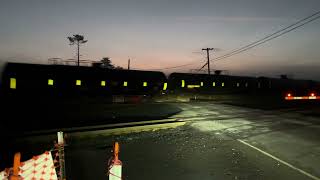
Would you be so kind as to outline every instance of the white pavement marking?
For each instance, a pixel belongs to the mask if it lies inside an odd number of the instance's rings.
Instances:
[[[307,176],[312,179],[316,180],[320,180],[320,178],[313,175],[307,172],[292,165],[291,164],[280,159],[262,150],[244,141],[239,139],[236,139],[240,142],[254,149],[271,158],[291,168]]]

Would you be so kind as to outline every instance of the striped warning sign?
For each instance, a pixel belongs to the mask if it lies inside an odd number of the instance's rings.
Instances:
[[[51,152],[48,151],[40,155],[36,156],[33,157],[33,158],[26,161],[20,163],[19,172],[19,178],[17,179],[26,180],[58,180],[57,175],[52,157]],[[0,180],[9,180],[11,175],[12,175],[12,169],[9,169],[4,171],[0,172]]]

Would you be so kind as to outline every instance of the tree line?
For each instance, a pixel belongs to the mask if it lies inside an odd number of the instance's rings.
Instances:
[[[84,40],[84,36],[79,34],[76,34],[74,35],[66,38],[68,39],[70,44],[68,45],[76,45],[77,47],[76,56],[77,54],[77,65],[80,66],[80,45],[85,43],[89,40]],[[113,65],[110,57],[103,57],[99,62],[95,63],[94,62],[94,67],[95,66],[108,69],[123,69],[122,67]]]

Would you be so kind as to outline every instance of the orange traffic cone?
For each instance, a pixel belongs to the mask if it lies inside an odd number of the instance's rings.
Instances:
[[[115,142],[114,149],[114,153],[113,158],[109,166],[109,180],[121,180],[122,178],[122,163],[119,159],[118,154],[119,156],[119,148],[120,150],[119,143],[117,142]]]

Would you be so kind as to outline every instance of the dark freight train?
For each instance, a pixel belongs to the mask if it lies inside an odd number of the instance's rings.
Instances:
[[[54,65],[48,65],[13,63],[8,63],[3,71],[1,83],[1,91],[6,94],[37,95],[56,95],[60,96],[89,95],[95,96],[100,95],[153,95],[169,93],[181,94],[188,93],[210,94],[263,93],[269,93],[282,94],[290,92],[294,94],[305,94],[318,89],[320,87],[318,82],[305,80],[295,80],[283,78],[278,79],[274,78],[260,77],[247,77],[223,75],[192,74],[186,73],[172,73],[167,78],[163,72],[149,71],[125,70],[107,69],[96,67],[85,67]]]

